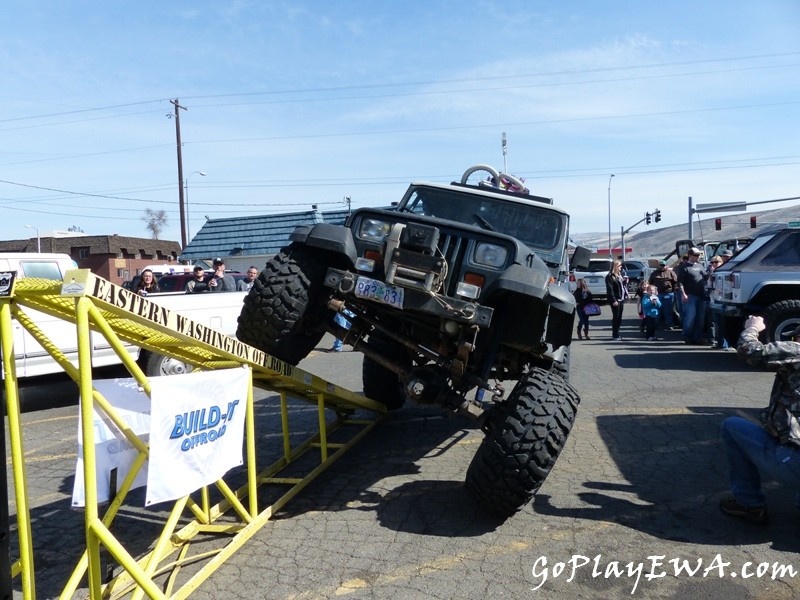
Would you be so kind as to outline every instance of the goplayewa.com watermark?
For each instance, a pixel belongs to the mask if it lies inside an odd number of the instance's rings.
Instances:
[[[670,575],[676,577],[723,578],[727,577],[747,579],[755,577],[776,580],[796,577],[797,571],[793,565],[774,562],[744,562],[740,567],[736,567],[729,561],[724,560],[721,554],[717,554],[709,561],[699,557],[695,559],[673,558],[667,559],[665,555],[650,555],[646,560],[635,562],[605,561],[600,553],[592,557],[577,554],[564,561],[550,562],[545,556],[541,556],[533,563],[532,574],[536,584],[531,590],[537,591],[549,580],[562,580],[566,583],[571,583],[579,572],[586,570],[592,578],[618,579],[625,578],[632,580],[631,594],[635,593],[643,577],[646,582],[657,580]]]

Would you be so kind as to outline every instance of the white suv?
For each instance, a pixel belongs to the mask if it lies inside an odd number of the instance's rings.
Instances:
[[[571,292],[577,288],[577,282],[580,278],[585,280],[589,290],[595,299],[606,298],[607,293],[605,281],[605,277],[610,270],[613,263],[613,259],[607,258],[591,258],[587,271],[573,271],[571,274],[569,287]]]

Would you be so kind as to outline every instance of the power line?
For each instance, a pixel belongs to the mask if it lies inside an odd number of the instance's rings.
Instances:
[[[789,52],[696,60],[611,67],[537,72],[524,74],[488,75],[478,77],[352,85],[265,91],[183,96],[189,100],[283,95],[393,88],[419,86],[440,85],[511,79],[515,81],[526,78],[620,72],[633,70],[695,65],[750,60],[799,56],[800,52]],[[14,122],[72,115],[152,104],[160,104],[170,101],[167,97],[105,106],[10,118],[0,119],[0,123]],[[793,64],[767,65],[735,68],[684,74],[668,74],[648,76],[639,76],[611,81],[624,81],[645,78],[703,75],[725,72],[797,66]],[[564,85],[564,83],[539,84],[540,85]],[[504,88],[489,88],[485,91],[491,91]],[[454,93],[446,91],[424,93]],[[589,82],[594,83],[603,82],[598,80]],[[461,91],[481,91],[479,90],[457,90]],[[294,98],[293,102],[302,101]]]

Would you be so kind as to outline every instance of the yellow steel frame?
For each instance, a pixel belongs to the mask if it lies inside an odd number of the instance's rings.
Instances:
[[[83,581],[88,581],[88,595],[91,599],[124,597],[185,598],[251,538],[273,515],[346,451],[366,435],[385,415],[385,407],[159,306],[157,302],[135,295],[83,269],[67,272],[63,283],[39,279],[19,279],[8,297],[0,298],[0,328],[17,521],[19,557],[12,565],[12,577],[19,577],[23,599],[35,598],[34,556],[11,319],[16,319],[79,386],[82,400],[80,414],[84,456],[85,506],[85,550],[60,597],[73,598]],[[184,361],[204,370],[244,366],[252,370],[245,417],[246,483],[234,491],[222,478],[215,485],[222,499],[212,507],[209,488],[198,490],[199,502],[189,496],[176,500],[159,536],[146,555],[133,558],[110,528],[148,455],[148,448],[118,415],[109,402],[92,385],[90,330],[102,333],[135,380],[150,394],[149,380],[126,350],[128,343]],[[96,492],[93,412],[100,410],[140,454],[102,516]],[[257,470],[253,386],[279,392],[283,454],[261,472]],[[38,310],[75,323],[78,342],[78,367],[74,366],[27,314],[25,308]],[[294,448],[290,441],[288,397],[314,402],[318,412],[318,431]],[[105,549],[123,569],[113,580],[104,584],[101,577],[101,547]],[[298,459],[317,449],[320,454],[306,473],[294,477],[280,476],[288,466],[297,467]],[[213,551],[190,554],[192,540],[200,534],[218,541]],[[275,500],[259,502],[259,491],[277,487],[285,491]],[[332,432],[356,430],[338,444],[329,440]],[[181,569],[190,564],[196,567],[189,577],[181,577]],[[335,416],[329,423],[326,409],[333,409]]]

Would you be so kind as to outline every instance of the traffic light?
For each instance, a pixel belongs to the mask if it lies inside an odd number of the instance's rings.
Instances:
[[[750,228],[755,229],[757,226],[757,220],[756,216],[751,216],[750,219]]]
[[[661,214],[660,209],[656,209],[655,212],[655,222],[657,223],[661,221]]]
[[[719,231],[720,229],[721,231],[722,223],[721,218],[716,218],[715,221],[715,230]]]
[[[645,216],[645,222],[648,226],[651,222],[651,215],[648,211]]]

